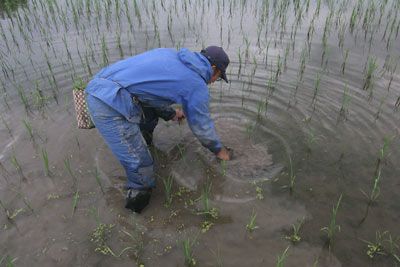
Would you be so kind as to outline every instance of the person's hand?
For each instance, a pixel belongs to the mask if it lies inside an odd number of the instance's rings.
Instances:
[[[217,158],[221,160],[227,161],[231,159],[230,151],[225,147],[223,147],[216,155]]]
[[[185,116],[182,110],[181,109],[177,109],[175,110],[176,114],[173,118],[172,120],[175,121],[179,121],[179,122],[185,119]]]

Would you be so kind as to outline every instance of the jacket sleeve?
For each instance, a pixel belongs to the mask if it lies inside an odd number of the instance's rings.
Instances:
[[[190,128],[194,135],[198,138],[202,145],[209,149],[212,152],[216,154],[221,150],[222,144],[219,137],[216,132],[214,125],[209,112],[209,100],[208,89],[205,85],[204,88],[195,88],[189,96],[185,97],[183,103],[183,108]]]

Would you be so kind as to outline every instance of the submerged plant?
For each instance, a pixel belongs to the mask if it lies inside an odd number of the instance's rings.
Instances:
[[[330,249],[333,244],[334,238],[337,231],[340,231],[340,225],[338,225],[336,221],[337,215],[341,202],[342,198],[342,194],[341,194],[337,202],[336,206],[333,207],[329,225],[325,227],[321,228],[321,230],[325,232],[327,236],[327,242]]]

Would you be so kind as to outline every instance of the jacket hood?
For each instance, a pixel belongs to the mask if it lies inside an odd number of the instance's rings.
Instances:
[[[211,77],[211,69],[212,71],[211,65],[207,59],[204,56],[197,52],[193,52],[186,48],[183,48],[178,51],[178,57],[182,63],[183,63],[190,69],[194,71],[200,75],[207,84],[210,81]]]

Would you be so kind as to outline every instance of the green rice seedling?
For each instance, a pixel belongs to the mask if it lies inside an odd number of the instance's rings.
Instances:
[[[138,20],[139,24],[139,28],[141,28],[142,24],[141,13],[140,15],[140,10],[139,8],[136,0],[133,0],[134,9],[135,11],[135,15]]]
[[[117,32],[117,45],[119,52],[119,53],[121,60],[124,56],[124,54],[121,43],[121,37],[120,32]]]
[[[314,144],[319,138],[317,137],[312,129],[309,129],[307,139],[307,153],[309,156],[312,152],[312,148]]]
[[[380,117],[380,113],[381,115],[383,105],[387,97],[386,95],[386,97],[382,97],[382,98],[379,105],[378,109],[374,116],[375,121],[379,119]]]
[[[172,191],[173,183],[173,177],[174,176],[170,175],[167,177],[162,179],[164,187],[165,195],[165,201],[164,206],[166,207],[170,207],[172,203],[173,197]]]
[[[143,265],[141,258],[144,250],[144,242],[142,237],[143,233],[143,232],[137,230],[137,227],[135,227],[135,231],[132,233],[130,233],[124,230],[120,230],[129,237],[131,242],[131,246],[129,247],[124,248],[124,249],[121,254],[121,256],[125,249],[125,251],[129,249],[134,251],[133,252],[135,257],[136,265],[140,267],[144,267],[144,263]]]
[[[223,262],[221,252],[221,250],[218,244],[217,247],[215,251],[213,250],[211,250],[211,253],[215,256],[216,260],[216,262],[215,266],[218,267],[223,267]]]
[[[398,263],[400,263],[400,257],[399,255],[400,251],[398,252],[397,251],[399,250],[399,246],[400,236],[393,238],[390,232],[387,232],[387,239],[384,240],[388,245],[387,251],[388,255],[392,256],[397,262]]]
[[[382,146],[379,151],[379,158],[382,162],[384,160],[387,154],[387,151],[390,145],[390,144],[395,137],[396,136],[389,137],[385,136],[384,138],[384,142]]]
[[[187,238],[182,241],[182,245],[184,256],[185,265],[190,267],[195,266],[196,266],[196,261],[193,255],[193,248],[197,240],[197,237],[192,240],[189,238]]]
[[[380,190],[381,172],[380,162],[378,159],[378,165],[374,176],[372,188],[370,193],[368,194],[362,190],[361,191],[368,200],[368,206],[369,206],[375,202],[376,202],[380,194]]]
[[[11,154],[11,162],[14,167],[17,171],[20,176],[21,180],[22,181],[26,181],[26,179],[23,173],[21,166],[18,161],[14,153],[12,156]]]
[[[107,45],[105,40],[105,36],[103,34],[101,42],[102,56],[102,66],[107,66],[109,61],[108,58],[107,53],[108,55],[108,50]]]
[[[225,160],[221,160],[220,163],[222,172],[222,176],[224,177],[226,176],[227,168],[227,162]]]
[[[294,244],[295,244],[301,241],[300,230],[304,223],[305,219],[304,217],[300,220],[298,220],[296,224],[292,224],[292,232],[290,235],[286,235],[285,238],[286,239],[290,241]]]
[[[74,188],[76,184],[76,178],[73,172],[71,167],[69,158],[65,158],[64,161],[64,165],[67,171],[73,180],[74,182]]]
[[[248,232],[252,233],[254,230],[258,228],[258,226],[256,224],[256,220],[257,214],[254,210],[253,208],[252,215],[251,213],[249,221],[246,225],[246,228]]]
[[[34,141],[34,137],[32,125],[31,126],[30,122],[24,119],[22,121],[29,135],[31,140]]]
[[[346,64],[348,56],[349,49],[346,49],[346,50],[343,61],[341,65],[342,75],[346,74],[345,73]]]
[[[303,80],[303,77],[306,65],[307,51],[306,49],[303,49],[301,54],[300,61],[299,69],[298,74],[298,80],[301,81]]]
[[[28,98],[27,98],[23,89],[22,86],[17,86],[17,91],[20,98],[21,102],[24,106],[26,113],[29,113],[30,111],[30,106],[28,100]]]
[[[289,245],[283,252],[282,254],[277,256],[276,267],[284,267],[284,264],[288,256],[288,251],[290,247]]]
[[[312,100],[312,106],[315,108],[316,103],[318,94],[320,88],[321,74],[319,73],[317,73],[317,75],[315,83],[314,92]]]
[[[42,158],[43,162],[45,175],[49,177],[51,176],[51,174],[49,166],[49,161],[48,154],[45,148],[42,148],[41,153]]]
[[[23,208],[17,209],[12,212],[8,209],[5,206],[2,202],[1,200],[0,202],[0,206],[4,211],[8,220],[12,221],[22,212],[24,212],[24,209]]]
[[[34,213],[34,210],[26,197],[20,192],[14,189],[10,189],[18,194],[17,195],[17,196],[20,200],[21,198],[27,208],[33,213]]]
[[[377,68],[376,59],[374,58],[369,57],[367,62],[367,66],[365,69],[365,78],[363,88],[363,90],[369,90],[372,92],[374,85],[375,76],[375,72]]]
[[[338,230],[339,232],[340,230],[340,225],[338,225],[336,221],[337,217],[337,213],[339,209],[341,202],[342,198],[342,194],[341,194],[337,202],[336,206],[333,207],[329,225],[320,229],[326,233],[327,237],[327,242],[329,249],[330,249],[333,244],[335,236]]]
[[[72,212],[71,216],[73,216],[77,207],[78,202],[79,198],[79,190],[77,189],[73,197],[72,206]]]
[[[257,106],[257,119],[255,120],[260,121],[262,119],[262,115],[267,102],[263,100],[259,100],[261,101],[258,101]]]
[[[8,184],[8,178],[10,175],[9,173],[2,163],[0,161],[0,173],[3,177]]]
[[[345,119],[347,119],[347,115],[349,114],[348,108],[351,100],[351,96],[349,94],[349,90],[347,84],[345,84],[344,91],[343,90],[342,104],[339,113],[339,117]]]
[[[294,190],[294,187],[296,179],[296,175],[294,173],[292,161],[290,154],[289,157],[289,166],[290,170],[289,177],[289,184],[285,186],[282,187],[285,188],[289,188],[290,195],[291,194],[292,194]]]
[[[241,55],[240,46],[238,50],[238,54],[239,66],[237,76],[239,78],[241,74],[242,64],[242,59]]]
[[[183,161],[183,163],[187,166],[189,165],[186,162],[185,151],[185,147],[183,145],[179,144],[177,146],[180,156],[180,157]]]
[[[14,258],[8,255],[7,255],[0,257],[0,265],[2,266],[11,267],[15,267],[14,262],[16,262],[18,258],[16,257]]]
[[[202,211],[197,213],[197,215],[202,215],[206,216],[206,218],[218,219],[218,209],[210,206],[210,200],[211,188],[212,184],[209,178],[206,182],[204,185],[200,199],[201,199],[203,205],[203,209]]]
[[[278,82],[279,76],[281,75],[282,71],[282,69],[281,71],[282,67],[281,58],[279,54],[278,57],[276,65],[275,80],[275,82]]]
[[[100,188],[102,193],[105,194],[105,192],[103,186],[101,182],[100,175],[100,173],[97,167],[95,169],[95,177],[96,181]]]
[[[44,96],[42,91],[39,87],[39,85],[38,81],[35,81],[35,90],[33,93],[34,106],[38,109],[43,112],[44,107],[45,107],[47,102],[49,98],[49,97]]]
[[[397,111],[400,106],[400,95],[397,99],[395,104],[394,107],[395,111],[396,109]]]

